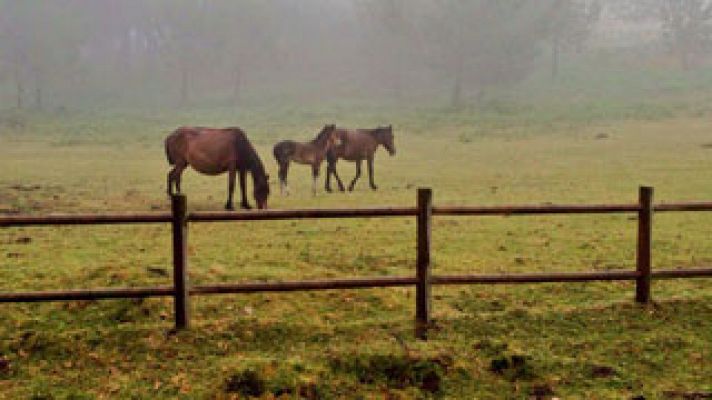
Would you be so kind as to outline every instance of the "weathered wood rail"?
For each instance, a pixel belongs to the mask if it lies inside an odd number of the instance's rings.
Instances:
[[[641,186],[638,204],[556,205],[521,205],[480,207],[458,206],[433,206],[431,189],[424,188],[418,189],[416,207],[385,207],[377,208],[266,210],[239,213],[231,212],[188,212],[185,195],[174,195],[171,200],[171,212],[119,214],[60,214],[40,216],[13,215],[0,217],[0,227],[71,225],[130,224],[170,223],[172,227],[173,269],[173,286],[84,289],[26,292],[0,292],[0,303],[84,300],[170,296],[174,297],[175,327],[179,329],[190,327],[190,299],[192,295],[346,289],[416,286],[415,332],[417,337],[426,339],[428,330],[432,323],[431,316],[432,302],[431,285],[488,284],[522,284],[527,283],[632,280],[636,282],[635,302],[648,303],[651,298],[651,284],[654,279],[712,277],[712,267],[661,270],[652,268],[652,240],[653,214],[660,212],[691,212],[712,211],[712,202],[698,202],[653,204],[653,188]],[[191,285],[188,279],[188,265],[187,248],[189,223],[226,221],[250,221],[296,219],[355,218],[376,218],[381,217],[417,217],[417,247],[415,276],[271,282],[228,283],[207,285]],[[637,213],[637,237],[636,270],[518,274],[433,275],[430,261],[432,216],[498,216],[554,214],[608,214],[612,213]]]

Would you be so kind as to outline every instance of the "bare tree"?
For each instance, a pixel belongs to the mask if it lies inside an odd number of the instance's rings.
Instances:
[[[373,51],[371,59],[376,62],[374,74],[378,74],[384,81],[388,82],[394,97],[398,100],[402,100],[404,95],[405,81],[408,70],[408,65],[414,61],[414,55],[418,49],[417,13],[418,5],[412,0],[362,0],[356,2],[356,9],[365,28],[363,38],[367,43],[367,48]]]
[[[619,15],[633,21],[655,20],[659,21],[662,40],[665,46],[679,61],[682,68],[689,69],[699,62],[709,51],[712,47],[712,0],[629,0],[618,3],[612,2],[610,7],[617,9]]]
[[[12,66],[16,89],[17,106],[22,107],[26,81],[30,81],[34,89],[35,108],[43,109],[47,86],[68,79],[78,65],[78,52],[84,36],[82,18],[73,13],[72,7],[76,5],[73,0],[59,0],[44,4],[14,0],[7,0],[2,3],[3,16],[0,27],[3,58]]]
[[[706,0],[661,0],[660,9],[660,14],[663,24],[664,38],[671,51],[676,54],[683,68],[688,69],[695,63],[700,56],[712,48],[712,1]]]
[[[28,63],[26,52],[26,40],[21,34],[16,24],[18,22],[8,14],[2,14],[0,17],[0,41],[2,44],[0,58],[4,70],[9,71],[8,75],[12,77],[16,92],[15,91],[16,107],[21,110],[24,105],[24,91],[26,76],[25,68]]]
[[[551,74],[554,79],[558,76],[561,56],[562,51],[573,50],[577,52],[581,52],[593,28],[600,18],[603,4],[600,0],[558,0],[553,8],[552,17],[550,21],[551,61]]]
[[[553,11],[553,2],[545,0],[538,2],[507,0],[444,0],[430,6],[425,27],[429,33],[430,60],[440,63],[452,78],[451,104],[456,107],[462,104],[466,84],[471,86],[479,100],[489,87],[507,85],[521,80],[533,70],[535,61],[539,51],[539,44],[547,37],[547,27]]]

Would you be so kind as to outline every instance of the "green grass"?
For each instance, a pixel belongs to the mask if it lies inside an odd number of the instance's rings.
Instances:
[[[490,286],[435,287],[434,313],[437,325],[429,342],[413,340],[414,290],[401,288],[302,293],[192,297],[192,330],[171,335],[172,303],[167,299],[1,305],[0,319],[0,398],[232,398],[252,393],[289,398],[523,398],[534,396],[568,398],[665,398],[665,392],[712,392],[712,292],[708,279],[653,282],[653,306],[634,305],[632,282]],[[179,124],[240,125],[248,132],[273,177],[277,174],[270,147],[278,138],[309,138],[327,121],[358,127],[393,121],[399,154],[392,158],[379,151],[376,164],[378,192],[369,191],[364,177],[354,193],[311,196],[308,168],[296,166],[289,171],[293,196],[282,198],[273,184],[272,208],[414,205],[416,186],[433,187],[435,204],[580,203],[635,202],[639,184],[656,186],[656,201],[711,200],[711,122],[698,117],[553,119],[523,110],[487,112],[403,110],[388,118],[388,110],[357,109],[352,112],[333,107],[316,112],[282,109],[275,114],[250,110],[233,115],[223,111],[145,116],[28,116],[24,128],[4,128],[0,133],[0,211],[30,213],[168,210],[162,137]],[[320,220],[194,224],[190,227],[190,277],[195,283],[326,278],[414,274],[415,224],[412,218],[390,219]],[[435,274],[604,270],[634,267],[636,222],[626,215],[456,218],[436,218],[432,232]],[[10,228],[0,230],[0,291],[168,284],[171,252],[169,226]],[[653,266],[663,268],[709,265],[712,260],[711,216],[701,213],[673,213],[655,216]],[[206,177],[187,171],[184,184],[191,210],[218,210],[224,202],[226,177]],[[345,179],[352,178],[353,166],[342,162],[338,168]]]

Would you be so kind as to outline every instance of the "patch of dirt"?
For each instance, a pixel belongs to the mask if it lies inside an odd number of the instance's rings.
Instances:
[[[4,356],[0,356],[0,376],[6,375],[9,374],[10,370],[10,361],[6,358]]]
[[[158,276],[165,277],[169,276],[167,269],[160,267],[147,267],[147,272],[152,275]]]
[[[490,371],[503,376],[510,381],[523,380],[530,380],[536,377],[532,370],[530,365],[527,361],[527,357],[522,355],[515,354],[508,357],[504,356],[493,358],[490,363]]]
[[[529,390],[529,394],[531,399],[539,400],[548,399],[552,397],[555,393],[552,387],[548,384],[544,383],[545,384],[541,384],[533,385]]]
[[[14,242],[16,243],[14,244],[29,244],[32,242],[32,238],[28,236],[23,236],[16,238]]]
[[[697,400],[712,399],[712,392],[702,392],[688,391],[690,392],[682,391],[667,391],[663,393],[666,399]]]
[[[355,375],[360,383],[365,384],[384,382],[388,388],[403,389],[410,387],[416,387],[423,391],[435,394],[440,392],[444,375],[454,362],[451,356],[445,354],[426,358],[413,355],[398,356],[394,355],[373,355],[366,357],[355,355],[346,359],[331,359],[330,363],[332,370],[349,373]]]
[[[598,365],[593,367],[591,372],[591,376],[595,378],[604,378],[612,376],[616,374],[616,372],[614,368],[607,366],[602,366]]]
[[[704,143],[700,145],[701,148],[706,149],[712,149],[712,143]]]
[[[230,375],[224,384],[224,391],[227,393],[235,393],[244,396],[261,396],[265,391],[265,382],[256,371],[250,369]]]
[[[64,192],[63,187],[55,185],[49,185],[14,183],[0,187],[0,213],[5,214],[31,213],[49,209],[56,210],[60,199],[60,194]],[[64,204],[70,204],[65,199]]]
[[[40,185],[32,184],[34,185],[18,184],[14,184],[9,186],[9,188],[17,191],[21,191],[25,192],[34,191],[38,190],[42,188]]]

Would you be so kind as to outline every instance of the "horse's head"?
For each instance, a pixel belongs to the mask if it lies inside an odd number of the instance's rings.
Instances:
[[[267,200],[270,193],[269,180],[269,174],[265,174],[258,178],[254,179],[253,183],[254,185],[254,190],[253,195],[255,200],[257,204],[258,209],[267,209]]]
[[[384,146],[384,148],[388,151],[391,156],[395,155],[396,151],[394,142],[394,138],[392,130],[392,125],[387,125],[389,126],[376,128],[376,137],[379,143]]]
[[[329,149],[333,147],[338,144],[338,139],[336,133],[336,127],[334,123],[325,125],[317,136],[317,140],[323,140],[326,144],[326,148]]]

